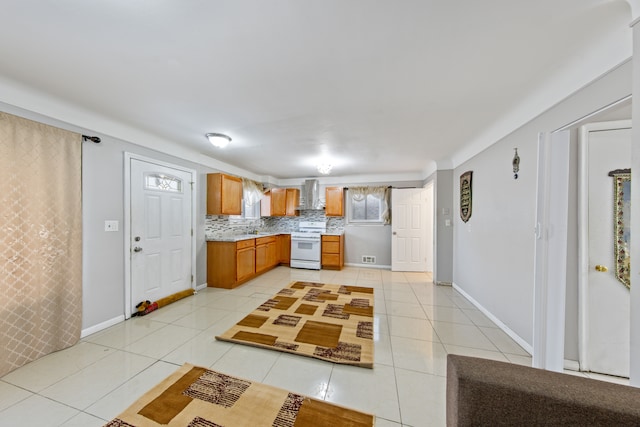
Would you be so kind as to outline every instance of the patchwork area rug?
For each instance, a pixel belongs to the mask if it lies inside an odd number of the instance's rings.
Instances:
[[[104,427],[153,426],[224,427],[247,426],[303,427],[344,426],[360,427],[373,426],[374,416],[263,384],[249,381],[188,364],[185,364],[175,372],[140,398],[124,412],[110,422]]]
[[[373,288],[297,281],[283,289],[230,329],[215,339],[245,344],[308,356],[337,363],[353,365],[369,368],[373,368],[373,311],[374,297]]]

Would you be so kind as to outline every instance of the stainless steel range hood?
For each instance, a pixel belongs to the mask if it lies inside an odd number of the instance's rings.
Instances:
[[[301,202],[299,210],[320,210],[324,209],[324,205],[320,199],[319,184],[318,180],[314,179],[309,179],[304,182],[302,189],[301,196]]]

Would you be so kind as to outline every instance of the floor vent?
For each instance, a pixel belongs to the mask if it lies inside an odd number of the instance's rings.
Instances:
[[[375,264],[376,262],[376,257],[374,256],[362,256],[362,263],[367,264]]]

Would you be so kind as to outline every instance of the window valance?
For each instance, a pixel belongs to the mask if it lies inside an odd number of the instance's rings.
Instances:
[[[242,178],[243,188],[243,193],[244,203],[248,206],[253,206],[257,203],[259,203],[263,195],[263,188],[262,184],[252,180],[246,178]]]

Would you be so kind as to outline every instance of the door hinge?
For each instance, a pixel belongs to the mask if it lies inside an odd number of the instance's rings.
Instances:
[[[192,228],[191,230],[191,236],[193,236],[194,235],[193,230]]]
[[[191,276],[191,282],[195,281],[194,280],[194,276],[192,274]]]

